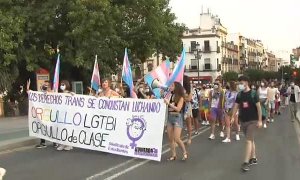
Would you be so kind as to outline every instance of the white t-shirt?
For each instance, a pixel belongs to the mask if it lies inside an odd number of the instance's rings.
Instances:
[[[275,96],[278,90],[279,89],[273,88],[268,88],[268,95],[267,96],[269,101],[275,101]]]
[[[267,97],[268,88],[263,88],[259,87],[259,99],[266,99]]]

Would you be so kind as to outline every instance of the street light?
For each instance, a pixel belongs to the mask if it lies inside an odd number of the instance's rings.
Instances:
[[[196,46],[196,47],[194,51],[194,54],[198,64],[198,86],[200,83],[200,67],[199,63],[201,59],[201,55],[202,57],[201,53],[200,55],[201,51],[200,45],[197,41]]]

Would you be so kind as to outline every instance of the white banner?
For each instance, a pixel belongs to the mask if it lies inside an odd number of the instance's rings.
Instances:
[[[161,155],[163,132],[166,110],[166,106],[162,100],[154,100],[132,99],[126,98],[122,99],[112,98],[98,98],[91,96],[65,94],[61,93],[46,93],[31,91],[29,94],[29,111],[28,115],[29,123],[29,132],[30,136],[41,138],[64,145],[112,153],[120,155],[160,161]]]

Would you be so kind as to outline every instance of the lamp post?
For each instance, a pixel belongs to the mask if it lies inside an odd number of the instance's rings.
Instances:
[[[283,70],[284,66],[281,66],[281,81],[283,84],[284,80],[284,76],[288,74],[285,72],[284,74]]]
[[[197,65],[198,69],[197,74],[198,72],[198,78],[197,76],[198,80],[198,86],[200,83],[200,63],[199,63],[201,59],[201,55],[202,57],[201,53],[200,55],[201,51],[200,45],[197,41],[196,46],[196,48],[194,52],[194,54],[198,64]]]

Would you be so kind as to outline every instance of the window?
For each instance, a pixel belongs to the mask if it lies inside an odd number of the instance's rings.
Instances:
[[[206,58],[205,60],[204,58],[204,64],[205,62],[204,66],[204,69],[207,70],[211,70],[210,58]]]
[[[196,49],[196,41],[191,41],[191,52],[195,51]]]
[[[210,50],[210,48],[209,41],[204,41],[204,50],[205,52],[209,52]]]
[[[196,70],[198,69],[198,60],[196,59],[191,59],[191,69]]]

